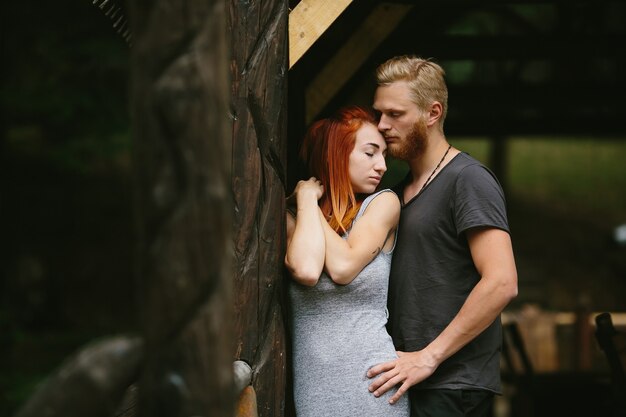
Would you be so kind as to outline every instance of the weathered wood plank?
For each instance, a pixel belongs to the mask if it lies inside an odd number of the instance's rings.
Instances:
[[[302,0],[297,5],[289,14],[289,68],[293,66],[348,6],[353,0]]]
[[[230,132],[228,118],[228,49],[225,1],[182,0],[177,2],[132,0],[130,4],[133,39],[131,54],[131,83],[134,165],[138,239],[137,250],[141,324],[146,345],[146,355],[139,384],[138,414],[151,417],[191,415],[232,416],[234,411],[232,368],[233,331],[232,326],[232,202],[230,188]]]
[[[286,126],[288,6],[287,0],[270,0],[247,3],[231,0],[229,25],[232,35],[232,58],[231,67],[232,89],[232,188],[235,206],[234,227],[235,270],[234,278],[235,294],[235,358],[250,363],[254,373],[253,384],[257,399],[258,416],[282,416],[285,408],[285,386],[286,376],[285,333],[283,321],[283,300],[284,207],[286,152]]]

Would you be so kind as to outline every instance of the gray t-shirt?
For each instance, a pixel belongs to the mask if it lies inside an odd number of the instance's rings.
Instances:
[[[481,226],[494,227],[509,232],[504,194],[493,173],[468,154],[460,153],[448,163],[423,191],[409,201],[403,202],[397,243],[392,262],[388,303],[390,314],[388,328],[397,349],[401,351],[413,351],[422,349],[438,336],[456,315],[480,277],[474,266],[465,233],[468,229]],[[502,336],[501,322],[499,318],[480,335],[454,355],[441,364],[433,375],[415,388],[482,389],[500,393],[500,355]],[[402,199],[404,182],[395,190]]]

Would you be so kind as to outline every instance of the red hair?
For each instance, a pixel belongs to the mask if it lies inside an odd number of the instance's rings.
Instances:
[[[339,109],[332,117],[319,120],[313,123],[305,134],[301,150],[301,157],[308,167],[310,174],[320,180],[324,187],[324,193],[319,203],[321,210],[329,221],[330,226],[337,232],[345,232],[350,226],[360,207],[362,200],[355,195],[349,175],[349,157],[355,145],[356,139],[356,133],[364,124],[369,123],[376,126],[376,120],[372,112],[361,107],[355,106],[350,106]]]

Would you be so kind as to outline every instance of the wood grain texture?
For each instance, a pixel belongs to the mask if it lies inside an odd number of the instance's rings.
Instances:
[[[293,10],[289,13],[289,67],[291,68],[350,4],[353,0],[301,0]]]
[[[129,2],[134,42],[131,51],[131,84],[133,136],[134,180],[138,238],[137,253],[141,324],[146,344],[146,356],[139,384],[138,412],[141,417],[196,415],[233,416],[235,399],[232,386],[233,341],[232,310],[232,201],[230,185],[230,166],[231,146],[228,113],[228,70],[229,46],[226,28],[226,1],[183,0],[176,2],[161,0],[150,2],[137,0]]]
[[[257,398],[259,416],[283,416],[287,359],[285,352],[285,330],[283,320],[284,292],[283,284],[285,171],[286,160],[287,58],[288,3],[283,0],[269,0],[257,2],[231,1],[229,26],[232,31],[231,93],[232,129],[232,189],[234,198],[235,300],[235,359],[245,360],[253,368],[253,385]]]

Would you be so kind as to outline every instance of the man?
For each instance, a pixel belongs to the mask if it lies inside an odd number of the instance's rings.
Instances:
[[[389,329],[400,358],[377,365],[368,370],[368,377],[374,378],[369,390],[378,397],[395,385],[401,386],[389,402],[394,402],[408,390],[411,401],[411,416],[486,416],[491,414],[494,394],[500,393],[500,354],[502,335],[500,313],[517,294],[517,275],[508,225],[503,192],[493,173],[469,155],[454,148],[447,142],[443,130],[448,94],[443,69],[434,62],[411,56],[393,57],[377,69],[377,87],[373,106],[380,115],[378,127],[385,137],[389,154],[408,163],[411,171],[396,189],[402,203],[398,238],[391,269],[389,299]]]

